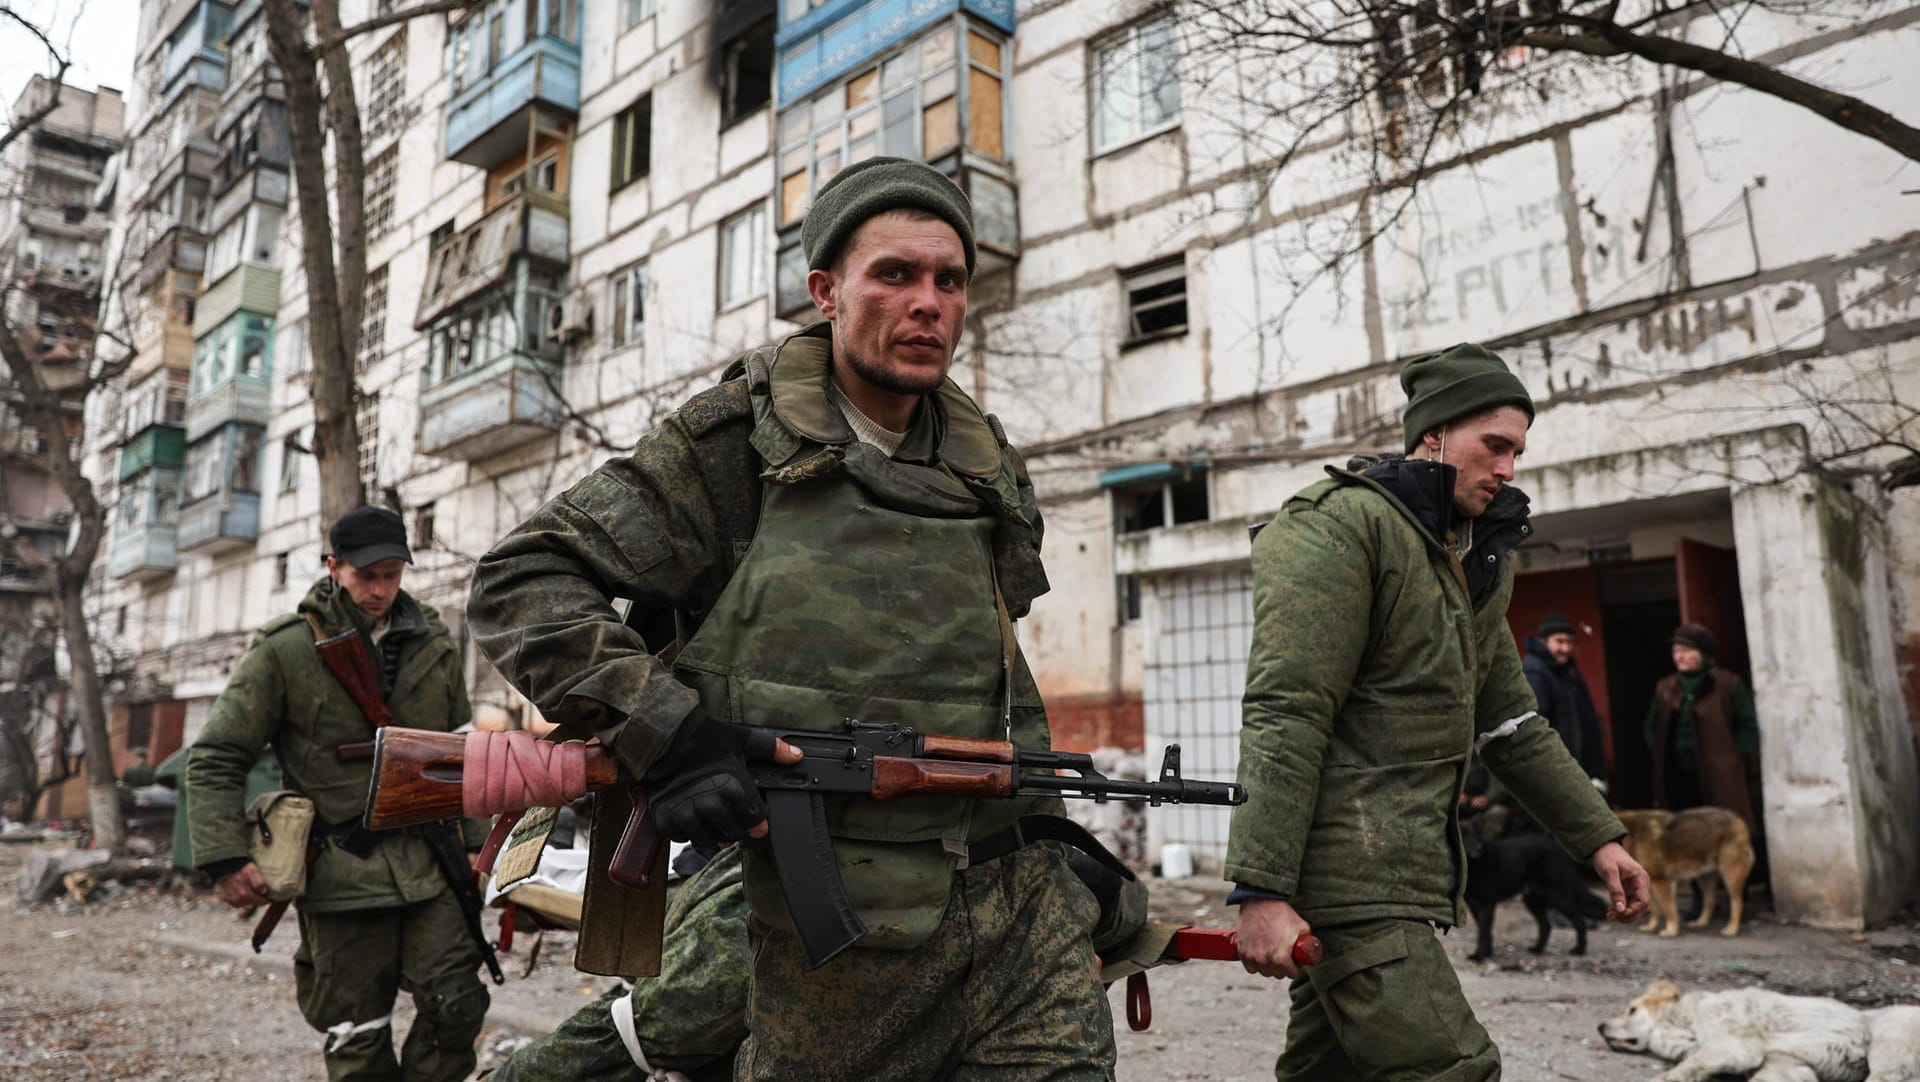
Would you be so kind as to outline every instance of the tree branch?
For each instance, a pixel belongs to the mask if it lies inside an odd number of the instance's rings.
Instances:
[[[345,43],[353,38],[424,16],[470,10],[482,6],[486,0],[429,0],[418,5],[372,17],[354,25],[336,29],[320,36],[317,47],[322,52]]]
[[[1543,49],[1602,57],[1631,56],[1684,69],[1746,87],[1807,109],[1842,128],[1877,141],[1910,160],[1920,161],[1920,131],[1861,99],[1821,87],[1774,67],[1699,45],[1660,36],[1636,33],[1617,24],[1568,16],[1561,21],[1585,32],[1528,31],[1520,37],[1520,43]]]

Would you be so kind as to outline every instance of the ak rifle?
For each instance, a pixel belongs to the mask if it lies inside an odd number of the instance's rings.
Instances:
[[[1007,799],[1048,796],[1095,800],[1136,799],[1149,803],[1236,806],[1246,802],[1246,790],[1237,783],[1189,780],[1181,775],[1179,745],[1168,745],[1156,780],[1111,779],[1098,771],[1086,753],[1023,749],[1006,742],[923,733],[904,726],[851,722],[844,733],[741,727],[747,731],[749,769],[766,802],[769,847],[787,906],[811,963],[817,967],[859,940],[867,930],[847,899],[828,831],[825,796],[860,796],[882,801],[917,798]],[[567,745],[543,744],[526,733],[450,734],[386,727],[376,732],[372,781],[365,822],[370,829],[388,829],[473,814],[480,805],[495,813],[517,811],[501,794],[536,794],[574,799],[585,792],[624,786],[634,789],[635,811],[609,864],[609,876],[626,886],[645,887],[661,846],[637,786],[609,749],[596,744],[570,745],[564,766],[546,767]],[[786,764],[770,761],[775,738],[800,750],[802,760]],[[465,768],[470,755],[489,765],[470,775]]]

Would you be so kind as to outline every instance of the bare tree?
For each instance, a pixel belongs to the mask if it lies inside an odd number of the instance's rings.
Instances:
[[[482,0],[423,0],[348,27],[341,24],[338,0],[312,0],[303,7],[294,0],[265,0],[269,52],[284,81],[307,293],[314,426],[311,449],[320,470],[322,521],[329,522],[367,501],[361,470],[355,404],[358,396],[356,367],[368,274],[365,234],[365,140],[348,51],[354,37],[415,18],[475,8]]]
[[[55,602],[60,633],[68,655],[74,705],[86,752],[86,777],[95,847],[118,853],[125,848],[125,824],[118,798],[101,677],[85,606],[87,583],[105,536],[106,509],[80,462],[77,420],[90,393],[123,375],[133,352],[123,343],[112,360],[101,360],[83,344],[75,350],[51,350],[36,327],[15,326],[8,315],[12,305],[0,305],[0,381],[21,421],[39,436],[30,447],[17,442],[0,453],[1,457],[26,455],[60,487],[72,511],[71,538],[64,552],[49,554],[34,544],[7,515],[0,523],[0,542],[9,546],[17,560],[38,572]],[[0,154],[42,126],[58,110],[70,59],[44,28],[8,6],[0,6],[0,24],[9,24],[33,38],[48,56],[48,93],[0,133]],[[13,290],[19,277],[9,258],[0,270],[6,291]],[[92,342],[94,325],[69,336],[76,343]]]
[[[1760,17],[1814,19],[1863,29],[1900,26],[1912,16],[1911,5],[1890,0],[1672,0],[1345,0],[1176,0],[1186,82],[1195,86],[1244,144],[1248,177],[1271,186],[1290,163],[1339,147],[1338,171],[1371,196],[1343,227],[1288,254],[1314,274],[1342,272],[1407,213],[1417,186],[1494,138],[1485,132],[1496,118],[1569,98],[1603,110],[1599,96],[1612,89],[1619,105],[1647,95],[1649,68],[1659,69],[1660,124],[1674,102],[1713,83],[1738,85],[1793,105],[1920,162],[1920,129],[1862,99],[1789,71],[1785,63],[1744,55],[1737,36],[1743,22]]]

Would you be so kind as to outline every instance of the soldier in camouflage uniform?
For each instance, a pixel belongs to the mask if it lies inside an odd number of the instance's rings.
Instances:
[[[1253,544],[1255,628],[1248,664],[1239,771],[1250,798],[1233,816],[1225,872],[1235,882],[1240,954],[1248,970],[1293,980],[1286,1046],[1275,1067],[1280,1082],[1484,1082],[1500,1077],[1499,1053],[1467,1003],[1434,929],[1460,923],[1466,879],[1457,812],[1470,757],[1476,755],[1575,858],[1589,861],[1610,888],[1613,919],[1632,920],[1647,906],[1647,876],[1618,843],[1625,832],[1536,707],[1505,617],[1513,585],[1511,551],[1529,532],[1526,497],[1510,485],[1535,410],[1526,389],[1497,356],[1479,346],[1462,345],[1407,366],[1406,456],[1356,464],[1294,495]],[[1295,939],[1311,927],[1325,945],[1325,960],[1301,973],[1288,957]]]
[[[262,626],[211,711],[207,725],[189,752],[187,773],[192,851],[198,864],[214,878],[220,899],[240,909],[267,904],[264,880],[251,860],[243,805],[247,773],[270,745],[288,786],[314,801],[319,845],[298,909],[301,944],[295,955],[296,992],[308,1024],[328,1035],[323,1051],[331,1080],[459,1080],[469,1075],[490,995],[476,973],[481,956],[428,844],[414,831],[372,833],[360,828],[370,783],[370,757],[342,763],[336,748],[373,739],[374,727],[318,657],[315,638],[357,631],[370,649],[386,701],[399,724],[448,732],[469,723],[471,713],[457,650],[436,613],[399,589],[410,554],[400,516],[384,509],[363,508],[344,515],[330,533],[329,574],[313,586],[295,612]],[[402,987],[411,992],[418,1012],[397,1061],[390,1026],[395,997]],[[476,847],[485,833],[469,824],[468,840]]]
[[[1023,466],[1001,431],[946,374],[962,328],[975,253],[967,199],[947,178],[919,162],[875,158],[845,170],[820,192],[803,228],[810,291],[826,320],[739,360],[719,387],[695,396],[625,457],[613,460],[538,511],[480,561],[468,610],[478,641],[503,674],[570,733],[599,736],[647,786],[656,822],[671,836],[713,842],[764,833],[764,812],[733,723],[838,731],[851,719],[1048,747],[1045,711],[1010,625],[1046,587],[1037,552],[1042,525]],[[829,798],[828,818],[849,900],[870,930],[859,945],[810,970],[764,851],[743,853],[754,957],[748,1039],[737,1068],[742,1079],[1108,1078],[1114,1065],[1111,1023],[1088,934],[1098,909],[1053,844],[999,846],[1020,815],[1057,802]],[[679,628],[684,642],[670,668],[651,652],[673,634],[633,629]],[[613,608],[616,597],[633,602],[626,622]]]
[[[630,989],[617,985],[570,1017],[556,1031],[522,1047],[485,1076],[488,1082],[565,1082],[588,1078],[608,1082],[647,1082],[657,1079],[721,1082],[732,1077],[735,1052],[745,1039],[749,968],[747,909],[738,847],[728,847],[689,879],[677,880],[669,891],[660,973],[636,981]]]

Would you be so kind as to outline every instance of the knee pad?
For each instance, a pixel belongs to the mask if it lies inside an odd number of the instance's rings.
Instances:
[[[481,1030],[490,1001],[490,995],[485,985],[476,979],[462,985],[416,993],[414,997],[420,1023],[426,1023],[437,1047],[470,1046]]]

